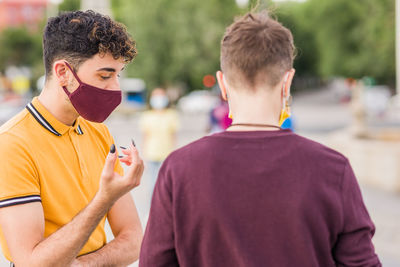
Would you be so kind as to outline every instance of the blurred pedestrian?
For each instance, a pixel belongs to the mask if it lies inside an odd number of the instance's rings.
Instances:
[[[143,156],[146,162],[146,171],[149,175],[150,187],[152,192],[161,165],[163,161],[175,147],[176,141],[176,135],[179,125],[179,120],[178,113],[173,109],[169,107],[169,99],[164,88],[157,88],[152,91],[149,102],[151,109],[143,113],[139,123],[140,125],[140,129],[143,135]]]
[[[3,93],[6,89],[6,83],[5,78],[0,70],[0,93]]]
[[[3,101],[7,101],[11,99],[15,99],[17,97],[15,93],[13,92],[12,83],[10,79],[7,76],[0,73],[0,90],[2,98],[1,100]]]
[[[232,120],[229,116],[229,106],[227,102],[221,97],[220,101],[210,112],[210,120],[209,125],[210,123],[209,131],[211,134],[220,132],[225,130],[231,125],[232,121]]]
[[[136,56],[135,43],[128,34],[124,26],[99,13],[77,11],[64,13],[48,20],[43,37],[43,50],[46,75],[45,85],[40,95],[32,100],[25,109],[0,127],[0,240],[5,257],[17,266],[126,266],[137,259],[142,235],[142,228],[130,190],[139,184],[143,170],[143,164],[133,143],[123,151],[121,161],[130,166],[125,175],[119,162],[114,141],[106,126],[102,123],[121,102],[121,94],[118,77],[123,68]],[[111,243],[107,242],[104,228],[106,217],[115,236]]]
[[[247,14],[236,21],[227,29],[221,43],[221,70],[216,74],[222,94],[228,101],[234,121],[227,131],[202,138],[172,153],[163,163],[154,192],[150,214],[141,250],[140,267],[175,266],[261,267],[304,266],[381,266],[371,240],[375,230],[363,201],[361,193],[348,159],[339,153],[322,145],[280,128],[281,124],[290,114],[289,105],[290,87],[294,73],[293,64],[294,45],[291,32],[264,12]]]

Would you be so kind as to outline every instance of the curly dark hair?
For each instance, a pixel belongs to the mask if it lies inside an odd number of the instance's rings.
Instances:
[[[46,80],[52,75],[52,65],[56,60],[65,59],[77,70],[82,63],[98,53],[103,54],[110,53],[116,60],[121,58],[124,62],[128,63],[133,60],[137,53],[135,41],[128,34],[124,25],[114,21],[109,17],[90,10],[83,12],[84,11],[65,12],[56,17],[49,18],[43,34],[43,53],[46,76]]]

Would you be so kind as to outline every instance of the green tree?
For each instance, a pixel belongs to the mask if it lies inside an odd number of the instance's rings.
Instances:
[[[248,9],[252,9],[258,6],[258,10],[265,8],[270,9],[272,14],[277,16],[278,20],[293,32],[297,53],[295,64],[298,76],[328,78],[338,76],[360,78],[364,76],[372,76],[382,83],[394,84],[395,78],[395,15],[394,0],[309,0],[303,3],[291,2],[273,3],[269,0],[250,0]],[[113,0],[112,4],[116,19],[126,24],[137,43],[139,54],[134,63],[127,68],[128,75],[143,78],[151,88],[156,85],[167,85],[182,81],[193,89],[201,87],[201,79],[205,74],[212,73],[219,68],[219,46],[225,27],[233,21],[233,17],[246,11],[238,8],[234,0],[176,0],[172,1],[164,0]]]
[[[60,12],[63,11],[75,11],[80,9],[80,4],[81,4],[80,0],[64,0],[63,2],[59,4],[58,9]]]
[[[25,28],[7,28],[1,32],[0,37],[0,70],[4,70],[8,65],[23,66],[34,66],[37,62],[41,62],[42,58],[41,37],[39,34],[31,33]]]
[[[23,27],[18,28],[8,28],[2,31],[0,35],[0,71],[4,71],[9,66],[15,66],[19,67],[24,66],[30,67],[32,71],[31,83],[34,90],[36,86],[36,80],[44,73],[44,69],[42,61],[42,48],[41,43],[42,37],[39,32],[32,32]]]
[[[295,62],[295,67],[299,76],[319,76],[323,78],[338,76],[360,78],[364,76],[372,76],[382,83],[394,84],[395,78],[395,25],[394,0],[383,0],[379,1],[371,0],[309,0],[304,3],[287,2],[278,5],[277,12],[279,20],[293,32],[296,46],[298,50],[298,56]]]
[[[294,63],[294,67],[296,70],[296,76],[315,76],[318,72],[318,55],[316,54],[317,46],[313,30],[310,26],[310,19],[307,12],[307,6],[303,3],[296,3],[290,2],[278,6],[275,10],[278,21],[280,22],[292,32],[296,49],[296,55]]]
[[[379,1],[371,0],[310,0],[306,3],[304,11],[309,17],[309,25],[305,27],[312,31],[314,34],[317,45],[316,52],[318,56],[318,74],[324,77],[328,77],[340,75],[349,77],[360,78],[366,75],[376,77],[379,81],[389,83],[393,80],[395,72],[395,65],[394,56],[395,52],[394,43],[395,34],[394,29],[394,1],[390,0],[383,0]]]
[[[176,0],[172,1],[164,0],[113,0],[112,4],[116,19],[126,24],[133,37],[137,42],[138,56],[134,63],[129,66],[127,71],[130,76],[143,78],[150,87],[160,85],[167,86],[179,82],[183,82],[193,89],[202,87],[202,79],[204,75],[214,72],[219,69],[219,50],[220,42],[226,26],[232,22],[234,16],[240,12],[234,1],[228,0]]]

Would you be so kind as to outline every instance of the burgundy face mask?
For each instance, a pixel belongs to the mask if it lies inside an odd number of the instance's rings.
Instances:
[[[87,120],[94,122],[103,122],[120,103],[122,98],[121,94],[121,90],[107,90],[92,86],[81,81],[75,72],[69,64],[65,62],[67,66],[71,71],[78,82],[79,86],[74,92],[70,93],[64,85],[63,87],[64,91],[68,96],[72,104],[76,110],[79,114],[81,116]]]

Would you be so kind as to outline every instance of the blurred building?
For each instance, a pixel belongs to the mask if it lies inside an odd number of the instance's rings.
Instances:
[[[46,8],[49,0],[0,0],[0,31],[8,27],[16,27],[25,25],[29,28],[36,28],[40,21],[46,18]]]

